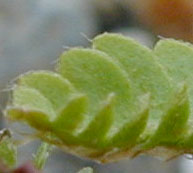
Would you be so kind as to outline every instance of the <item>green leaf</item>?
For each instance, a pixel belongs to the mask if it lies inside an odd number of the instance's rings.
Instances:
[[[46,131],[50,129],[50,121],[48,117],[48,115],[43,112],[37,110],[29,109],[24,109],[20,107],[9,107],[11,108],[7,108],[6,113],[6,117],[13,121],[22,121],[26,122],[33,127],[38,129],[41,130]]]
[[[85,118],[85,114],[88,102],[88,100],[86,96],[84,95],[74,95],[64,107],[58,112],[58,116],[57,117],[52,124],[52,132],[61,139],[62,139],[62,141],[69,144],[76,143],[77,143],[77,140],[75,139],[76,131],[81,125],[82,122]]]
[[[137,95],[147,92],[151,93],[151,107],[147,126],[144,132],[144,135],[141,136],[141,142],[145,139],[151,138],[157,136],[157,142],[163,143],[167,137],[167,145],[169,143],[169,139],[172,144],[173,142],[174,138],[168,138],[169,133],[172,137],[176,131],[182,131],[185,127],[188,115],[187,106],[182,107],[177,107],[178,103],[174,103],[170,101],[175,93],[176,88],[174,84],[170,79],[164,69],[157,61],[158,58],[154,55],[152,51],[129,38],[116,34],[104,34],[97,37],[93,40],[93,47],[108,54],[120,67],[126,71],[131,82],[132,91]],[[176,120],[172,127],[169,125],[168,127],[166,122],[171,122],[175,119]],[[172,112],[173,108],[176,112],[180,112],[177,118],[177,113]],[[177,102],[181,102],[182,97],[181,96]],[[158,134],[161,133],[161,138]],[[171,108],[168,108],[168,104]],[[179,124],[181,125],[179,129]],[[183,120],[183,123],[180,121]],[[185,115],[182,113],[186,113]]]
[[[193,47],[192,45],[172,40],[162,40],[156,46],[154,50],[150,50],[131,39],[120,35],[105,33],[93,39],[93,49],[77,48],[71,49],[61,55],[57,68],[57,73],[46,71],[31,72],[20,76],[15,88],[13,89],[11,102],[7,107],[5,111],[7,117],[16,121],[24,121],[37,130],[40,138],[49,143],[54,144],[71,153],[104,162],[118,159],[123,156],[129,156],[133,157],[140,153],[147,153],[166,158],[170,158],[182,153],[192,153],[193,143],[193,130],[192,126],[193,118],[193,74]],[[39,167],[44,164],[47,147],[41,147],[37,161]]]
[[[42,95],[41,94],[41,93],[34,89],[26,87],[21,86],[16,88],[15,89],[13,93],[13,106],[16,107],[23,107],[24,111],[26,109],[31,109],[43,112],[45,112],[45,114],[49,115],[49,119],[51,120],[55,119],[55,113],[50,102]]]
[[[135,104],[137,99],[131,93],[130,84],[126,75],[124,71],[123,71],[105,54],[98,51],[93,50],[89,49],[82,49],[76,48],[64,53],[61,57],[58,67],[58,72],[60,73],[72,83],[78,91],[87,95],[90,103],[88,108],[87,121],[83,127],[87,126],[89,122],[91,122],[98,111],[100,102],[106,98],[109,93],[115,93],[116,97],[116,103],[114,107],[115,114],[114,123],[110,133],[115,133],[122,125],[125,120],[132,120],[136,115],[137,109]]]
[[[45,143],[42,143],[37,152],[35,156],[34,157],[34,163],[36,168],[40,170],[42,170],[44,167],[46,162],[53,147],[49,144]]]
[[[13,167],[16,165],[17,159],[17,147],[14,145],[12,140],[8,137],[5,137],[4,135],[0,141],[0,161],[4,163],[6,166]],[[1,131],[0,132],[3,132],[3,133],[5,132]],[[1,134],[2,137],[2,133]]]
[[[193,144],[192,145],[193,137],[192,139],[193,133],[192,123],[193,117],[193,78],[192,74],[193,70],[193,47],[191,44],[178,41],[170,39],[165,39],[158,42],[155,47],[154,52],[159,58],[159,62],[163,65],[170,76],[174,82],[178,83],[181,82],[186,82],[188,86],[188,93],[190,108],[190,116],[188,122],[188,132],[185,133],[186,137],[185,136],[185,141],[181,140],[180,143],[182,144],[183,148],[192,148]]]
[[[106,139],[107,141],[106,136],[112,125],[114,118],[113,109],[114,101],[114,97],[117,97],[113,94],[115,93],[110,93],[104,103],[102,105],[95,117],[84,131],[79,135],[79,139],[83,141],[83,143],[87,145],[88,146],[103,147],[105,141]]]
[[[149,112],[149,95],[146,94],[146,95],[140,97],[141,108],[139,108],[140,111],[137,119],[133,121],[125,123],[123,127],[121,128],[120,129],[117,134],[112,137],[109,142],[109,145],[112,147],[125,147],[130,148],[136,145],[138,137],[142,133],[146,126],[148,118]]]
[[[60,75],[56,73],[47,71],[39,71],[35,72],[31,72],[21,76],[18,82],[19,86],[23,86],[35,89],[40,92],[43,96],[49,100],[52,105],[53,109],[57,111],[63,107],[68,101],[69,97],[75,92],[75,90],[71,83],[66,79],[65,79]]]
[[[17,86],[13,92],[13,96],[12,105],[8,106],[6,116],[13,120],[24,120],[28,121],[31,125],[37,128],[45,129],[48,128],[50,122],[54,120],[56,116],[55,112],[52,107],[51,103],[42,95],[37,90],[30,88],[22,86],[18,87]]]
[[[165,116],[163,116],[158,128],[156,132],[148,141],[144,147],[148,148],[148,146],[157,146],[161,145],[168,146],[178,146],[180,140],[182,142],[184,139],[184,135],[186,132],[186,127],[190,112],[189,109],[189,102],[187,92],[187,86],[183,85],[178,93],[176,93],[171,101],[171,103]]]
[[[67,131],[71,132],[77,128],[80,123],[81,123],[84,118],[84,113],[86,112],[86,108],[88,103],[87,102],[87,97],[84,95],[74,95],[62,109],[58,111],[58,115],[54,121],[53,123],[53,127],[51,128],[63,131]]]

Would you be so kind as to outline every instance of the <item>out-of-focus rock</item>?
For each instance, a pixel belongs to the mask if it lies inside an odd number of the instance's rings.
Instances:
[[[117,3],[122,9],[122,11],[127,11],[132,14],[135,19],[136,16],[138,23],[142,24],[140,26],[148,28],[156,35],[160,35],[164,37],[170,37],[184,40],[188,41],[193,42],[193,1],[191,0],[134,0],[126,0],[122,1],[114,0],[105,0],[107,1],[99,0],[94,0],[100,10],[108,14],[118,16]],[[129,24],[126,21],[125,23]]]
[[[139,3],[136,7],[137,11],[137,15],[139,16],[140,21],[152,29],[155,34],[161,35],[165,37],[170,37],[178,39],[180,39],[193,42],[193,1],[189,0],[147,0],[145,4],[143,5],[139,5],[143,3],[141,0],[136,0],[140,2]]]
[[[125,1],[111,0],[104,0],[106,1],[100,0],[94,0],[94,3],[96,7],[96,11],[98,15],[100,27],[101,32],[106,31],[112,31],[112,29],[119,27],[128,27],[132,26],[136,24],[135,15],[131,14],[133,13],[132,10],[131,10],[125,6]]]

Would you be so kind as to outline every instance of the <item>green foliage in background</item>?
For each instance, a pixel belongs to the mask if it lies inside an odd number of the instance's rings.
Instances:
[[[46,162],[52,149],[52,146],[46,143],[42,143],[39,148],[36,154],[35,156],[34,154],[34,164],[36,168],[40,169],[40,170],[44,168]]]
[[[159,41],[153,50],[141,45],[133,40],[122,35],[105,33],[94,38],[92,42],[92,48],[73,48],[62,54],[56,68],[56,72],[44,71],[34,71],[20,76],[12,93],[12,99],[6,110],[6,117],[15,121],[24,121],[37,130],[37,136],[48,143],[58,146],[65,150],[75,154],[103,162],[109,162],[127,156],[133,157],[141,153],[147,153],[168,159],[184,153],[193,153],[193,89],[193,52],[193,45],[170,39],[164,39]]]
[[[11,168],[15,166],[17,161],[17,148],[14,144],[13,142],[10,138],[7,133],[9,131],[5,130],[2,130],[0,134],[0,163],[1,163]],[[1,169],[0,171],[1,173]]]

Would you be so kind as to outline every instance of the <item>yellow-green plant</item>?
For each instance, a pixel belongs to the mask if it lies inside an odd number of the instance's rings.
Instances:
[[[15,146],[10,138],[11,136],[10,132],[7,130],[5,129],[0,131],[0,163],[9,167],[10,168],[12,168],[16,163],[17,158],[16,157],[17,153],[17,149],[16,146]],[[0,171],[1,173],[1,169]]]
[[[111,34],[105,33],[94,38],[92,42],[92,48],[73,48],[63,53],[59,59],[55,72],[47,71],[35,71],[19,76],[16,84],[12,92],[12,99],[5,112],[5,116],[10,119],[16,121],[24,121],[37,130],[37,136],[48,143],[53,144],[60,147],[66,151],[102,162],[109,162],[127,156],[133,157],[141,153],[148,153],[159,157],[163,157],[168,159],[186,153],[192,153],[193,145],[193,86],[192,73],[193,69],[193,45],[170,39],[164,39],[158,42],[153,51],[129,38],[116,34]]]

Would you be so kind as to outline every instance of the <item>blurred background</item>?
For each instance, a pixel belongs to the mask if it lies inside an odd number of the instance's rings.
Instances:
[[[149,47],[153,46],[158,37],[170,37],[187,41],[193,42],[193,0],[91,0],[12,0],[0,0],[0,105],[3,111],[3,109],[8,99],[8,90],[10,90],[11,84],[18,75],[30,70],[43,69],[53,69],[55,65],[55,61],[58,57],[66,48],[74,46],[90,46],[89,39],[91,39],[96,35],[103,32],[117,32],[125,35],[130,36]],[[56,150],[51,157],[48,162],[45,173],[73,173],[85,166],[91,166],[99,173],[156,173],[188,173],[193,172],[193,161],[184,158],[179,158],[169,162],[165,162],[146,156],[142,156],[133,160],[126,159],[117,163],[102,165],[66,154],[59,150]],[[19,162],[21,163],[31,158],[31,154],[35,149],[37,144],[33,143],[22,147]],[[1,128],[3,127],[3,123],[1,123]]]

